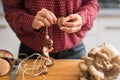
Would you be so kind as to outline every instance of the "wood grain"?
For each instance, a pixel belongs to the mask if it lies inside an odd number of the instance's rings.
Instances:
[[[45,75],[46,79],[44,80],[79,80],[79,70],[78,66],[79,60],[55,60],[55,62],[54,66],[50,67],[49,68],[49,72]],[[26,74],[25,76],[25,80],[43,80],[43,76],[42,75],[35,77],[30,76]],[[16,78],[16,80],[22,80],[22,72],[20,69],[19,72]],[[9,80],[10,77],[9,74],[3,77],[0,77],[0,80]],[[31,60],[28,61],[29,64],[30,66],[33,61]]]

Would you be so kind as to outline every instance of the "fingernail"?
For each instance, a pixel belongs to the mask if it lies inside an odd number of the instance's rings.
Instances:
[[[64,27],[60,27],[61,31],[63,28]]]

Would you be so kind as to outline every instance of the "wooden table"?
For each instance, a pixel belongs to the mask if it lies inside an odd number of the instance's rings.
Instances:
[[[54,66],[53,66],[49,68],[49,72],[45,75],[46,79],[44,80],[79,80],[79,70],[78,66],[79,60],[56,60]],[[26,74],[25,76],[25,80],[43,80],[43,76],[41,75],[36,77],[30,76]],[[22,72],[21,69],[18,73],[17,78],[16,76],[16,80],[22,80]],[[7,75],[3,77],[0,77],[0,80],[9,80],[9,77],[11,76]],[[31,60],[28,62],[31,63]]]

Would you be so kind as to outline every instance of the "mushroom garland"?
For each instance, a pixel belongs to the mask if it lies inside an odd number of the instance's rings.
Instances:
[[[78,66],[80,70],[80,80],[113,80],[119,76],[120,70],[120,55],[117,49],[112,46],[112,45],[105,43],[104,43],[99,46],[95,48],[93,48],[88,52],[88,56],[84,56],[81,58]]]
[[[0,76],[3,76],[9,73],[13,66],[14,62],[14,55],[13,57],[12,53],[8,52],[10,51],[0,49]]]
[[[49,38],[48,31],[48,27],[46,27],[46,33],[45,38],[42,43],[43,47],[43,49],[42,53],[43,53],[41,57],[43,61],[42,67],[42,71],[45,75],[48,71],[48,68],[46,67],[49,67],[53,65],[54,65],[55,61],[54,63],[54,59],[49,56],[49,51],[50,53],[53,49],[52,45],[53,47],[53,43],[52,39]]]

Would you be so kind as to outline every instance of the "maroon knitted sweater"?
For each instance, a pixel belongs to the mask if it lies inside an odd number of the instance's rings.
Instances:
[[[94,21],[98,13],[99,9],[98,0],[2,0],[5,13],[6,20],[7,20],[10,26],[22,43],[23,43],[34,50],[39,51],[42,49],[42,45],[41,43],[45,35],[45,28],[41,28],[38,32],[35,32],[32,27],[32,22],[37,12],[43,8],[45,8],[53,12],[57,17],[58,18],[62,16],[67,16],[73,13],[77,13],[81,15],[82,17],[82,29],[79,31],[75,33],[71,33],[69,34],[59,29],[57,25],[53,25],[50,27],[49,28],[49,35],[51,39],[52,39],[54,43],[53,45],[54,49],[53,52],[58,52],[63,50],[68,49],[76,45],[82,41],[82,40],[85,36],[86,32],[90,30],[92,27]]]

